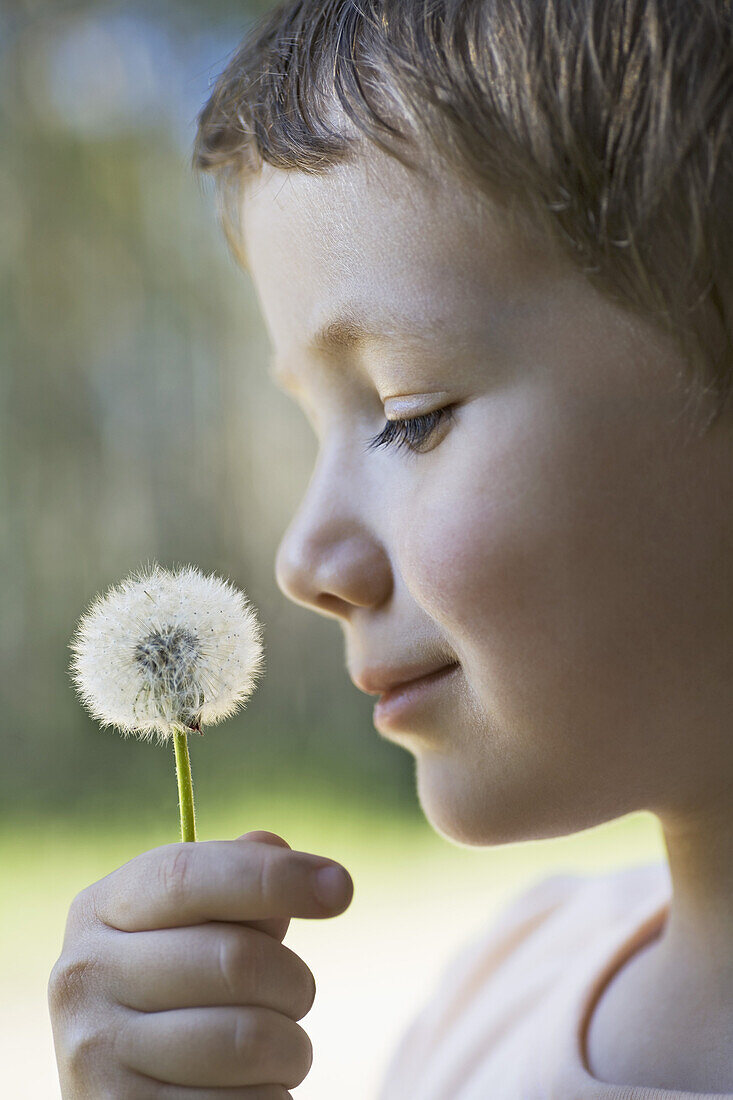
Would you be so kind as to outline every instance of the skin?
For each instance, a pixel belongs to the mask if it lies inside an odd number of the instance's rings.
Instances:
[[[319,441],[318,456],[307,491],[279,547],[276,580],[290,600],[336,620],[344,634],[346,666],[355,680],[366,667],[457,661],[461,667],[418,712],[377,724],[378,732],[414,754],[420,804],[436,831],[459,844],[487,846],[572,834],[641,809],[659,816],[674,884],[671,911],[661,937],[631,958],[606,989],[593,1014],[588,1040],[590,1072],[605,1082],[699,1091],[733,1090],[733,809],[731,805],[733,684],[733,432],[729,415],[703,433],[705,401],[690,400],[684,362],[667,337],[598,293],[579,271],[541,242],[520,240],[496,206],[481,202],[446,171],[422,175],[373,149],[319,176],[264,168],[244,189],[243,222],[247,262],[271,338],[278,376],[305,412]],[[390,417],[419,415],[450,404],[456,409],[416,454],[403,448],[364,449]],[[312,332],[348,310],[371,335],[336,348],[312,341]]]
[[[63,947],[49,979],[48,1000],[63,1100],[226,1100],[287,1100],[309,1071],[313,1052],[307,1033],[296,1023],[311,1009],[315,994],[314,976],[302,960],[282,944],[292,916],[320,919],[340,913],[350,904],[354,888],[347,871],[330,861],[295,850],[279,835],[256,830],[234,840],[170,844],[143,853],[79,893],[70,907]],[[324,866],[337,868],[336,891],[324,899],[314,878]]]

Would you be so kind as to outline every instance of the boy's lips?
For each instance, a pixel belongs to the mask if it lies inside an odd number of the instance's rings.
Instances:
[[[368,694],[379,695],[404,686],[433,675],[446,669],[456,667],[459,663],[454,661],[428,667],[424,665],[411,665],[398,668],[390,668],[371,666],[366,668],[358,675],[352,676],[352,680],[359,689]]]

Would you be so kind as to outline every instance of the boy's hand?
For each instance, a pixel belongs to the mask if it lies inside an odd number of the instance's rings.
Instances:
[[[48,994],[63,1100],[223,1100],[232,1096],[249,1100],[281,1100],[306,1077],[312,1062],[312,1046],[306,1033],[296,1022],[309,1012],[316,994],[313,974],[301,959],[281,943],[292,917],[320,918],[338,915],[350,904],[354,885],[342,867],[343,888],[332,904],[322,904],[314,890],[314,872],[331,861],[290,849],[286,841],[272,833],[254,832],[234,840],[171,844],[147,851],[77,895],[71,905],[62,952],[51,973]]]

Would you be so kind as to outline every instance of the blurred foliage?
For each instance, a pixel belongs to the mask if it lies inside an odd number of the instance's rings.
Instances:
[[[153,557],[165,565],[189,561],[229,577],[251,595],[265,626],[267,675],[244,712],[192,744],[196,783],[211,791],[252,788],[287,774],[328,774],[337,784],[414,807],[413,758],[378,738],[371,724],[371,704],[347,680],[340,627],[288,602],[275,585],[273,566],[277,544],[307,484],[316,446],[302,416],[266,379],[267,340],[249,281],[229,255],[215,217],[213,196],[188,167],[196,117],[210,85],[263,5],[214,2],[79,4],[29,0],[0,6],[0,506],[2,753],[0,803],[4,811],[157,804],[167,821],[175,797],[171,752],[101,731],[83,712],[68,681],[68,643],[77,618],[94,594]]]

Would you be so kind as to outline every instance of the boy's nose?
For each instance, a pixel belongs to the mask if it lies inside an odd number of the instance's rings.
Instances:
[[[348,618],[353,606],[378,608],[387,601],[393,589],[392,571],[386,551],[378,539],[361,524],[325,513],[320,520],[311,513],[301,512],[288,529],[277,551],[275,573],[278,586],[289,599],[324,615]]]

